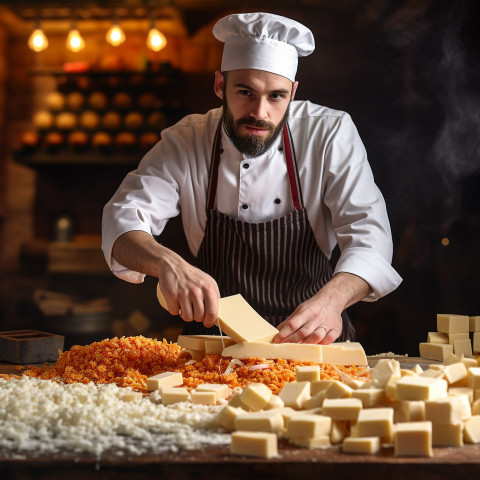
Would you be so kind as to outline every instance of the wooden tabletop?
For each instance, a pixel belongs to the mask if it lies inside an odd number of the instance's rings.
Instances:
[[[416,457],[394,457],[393,448],[384,448],[375,455],[351,454],[342,453],[340,447],[312,450],[295,447],[281,440],[279,444],[279,456],[272,459],[265,459],[231,456],[228,446],[207,448],[200,450],[147,454],[139,456],[104,454],[100,459],[92,455],[61,452],[54,455],[33,455],[26,458],[15,459],[7,458],[0,453],[0,480],[23,479],[52,479],[85,480],[86,476],[102,479],[151,479],[156,478],[177,480],[190,479],[228,480],[263,479],[315,480],[320,478],[347,479],[389,480],[404,479],[414,475],[421,480],[464,478],[476,478],[480,472],[480,445],[466,445],[462,448],[434,448],[434,458]],[[396,356],[404,368],[411,368],[417,363],[426,368],[431,363],[422,359]],[[12,365],[0,365],[0,373],[15,373],[19,371]],[[372,366],[382,357],[369,357]]]

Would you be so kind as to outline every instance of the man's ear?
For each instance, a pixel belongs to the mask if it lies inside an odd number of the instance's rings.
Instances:
[[[292,86],[291,99],[289,100],[294,100],[295,94],[298,87],[299,83],[300,82],[297,81],[293,82]]]
[[[215,93],[222,101],[224,97],[224,76],[219,69],[215,73],[214,90]]]

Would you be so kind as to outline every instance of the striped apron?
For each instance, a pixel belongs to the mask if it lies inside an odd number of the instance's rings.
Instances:
[[[215,204],[221,149],[221,120],[217,128],[212,154],[207,201],[207,218],[204,238],[198,252],[197,266],[215,279],[222,297],[240,293],[257,312],[275,326],[285,320],[295,309],[301,303],[313,296],[332,276],[332,266],[317,244],[304,206],[290,131],[286,123],[283,129],[284,147],[291,192],[295,210],[283,217],[262,223],[248,223],[230,217],[215,210]],[[199,322],[189,322],[184,324],[184,334],[217,334],[216,329],[207,329]],[[356,331],[344,311],[342,334],[337,341],[354,340]]]

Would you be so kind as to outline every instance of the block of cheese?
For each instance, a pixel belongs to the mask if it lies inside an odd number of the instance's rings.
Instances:
[[[245,342],[232,345],[223,350],[222,356],[241,359],[245,359],[253,357],[269,359],[273,359],[280,358],[290,360],[305,361],[309,361],[317,363],[322,363],[322,345],[307,344],[287,343],[274,344],[256,341],[258,342]]]
[[[401,368],[400,371],[401,376],[416,376],[419,374],[412,369],[407,369]]]
[[[177,339],[177,344],[182,347],[189,349],[196,350],[201,350],[205,351],[205,342],[208,340],[222,339],[220,335],[216,336],[217,335],[179,335]],[[228,338],[227,336],[223,338]]]
[[[227,336],[223,336],[223,337],[211,339],[206,339],[204,343],[205,345],[205,354],[214,354],[221,355],[222,351],[227,347],[236,343],[232,339]]]
[[[469,319],[469,331],[471,332],[475,332],[480,331],[480,316],[470,316]]]
[[[179,372],[165,372],[160,374],[147,378],[147,390],[149,391],[160,390],[164,387],[172,387],[179,386],[183,384],[183,375]]]
[[[310,382],[292,382],[285,384],[279,394],[286,407],[290,407],[297,410],[302,409],[306,401],[310,398]]]
[[[219,411],[216,417],[216,420],[219,425],[226,430],[232,432],[235,428],[235,419],[240,415],[246,413],[242,408],[238,407],[234,407],[227,405]]]
[[[163,387],[161,392],[162,400],[162,404],[165,405],[176,404],[174,403],[184,402],[188,401],[190,397],[190,393],[186,388],[180,387]]]
[[[323,403],[322,408],[322,415],[328,416],[334,420],[347,420],[356,421],[359,413],[363,406],[361,400],[357,398],[346,398],[332,399],[326,398]]]
[[[383,405],[386,401],[386,397],[384,388],[363,388],[352,391],[352,398],[357,398],[361,400],[364,408],[375,407],[373,406]]]
[[[425,401],[414,401],[404,400],[400,402],[399,408],[401,413],[404,420],[408,422],[417,421],[425,421]]]
[[[467,374],[468,378],[468,383],[469,387],[473,390],[480,389],[480,367],[470,367]]]
[[[394,456],[424,456],[433,457],[432,443],[432,424],[428,421],[423,422],[405,422],[397,424],[396,426],[394,438]]]
[[[470,322],[468,316],[464,315],[437,314],[437,328],[438,332],[447,333],[462,333],[469,332]]]
[[[136,402],[140,401],[143,397],[142,393],[141,392],[137,392],[131,391],[133,392],[128,392],[124,394],[121,398],[123,401],[128,402]]]
[[[342,443],[345,438],[349,436],[350,432],[349,423],[348,421],[338,421],[332,420],[332,426],[330,434],[330,442],[335,445]]]
[[[220,401],[221,399],[225,399],[229,394],[229,390],[228,385],[224,384],[211,384],[205,383],[207,384],[200,384],[196,389],[197,392],[205,391],[208,392],[214,392],[215,394],[216,402]]]
[[[336,365],[368,365],[368,364],[365,352],[361,344],[357,342],[337,342],[323,346],[323,363],[326,363]]]
[[[270,399],[266,406],[265,405],[264,409],[267,410],[282,408],[285,406],[283,400],[277,395],[272,394]]]
[[[394,412],[393,408],[387,407],[377,407],[375,408],[364,409],[359,412],[356,425],[357,429],[357,433],[359,437],[380,437],[382,443],[391,443],[393,439],[393,418]]]
[[[469,339],[469,333],[467,332],[464,332],[460,333],[451,333],[447,334],[448,336],[448,343],[454,345],[455,341],[458,340],[462,340]]]
[[[216,392],[212,391],[192,391],[191,393],[191,397],[192,403],[196,404],[215,405],[217,396],[216,397]]]
[[[243,392],[243,390],[238,390],[240,391],[235,391],[234,393],[228,401],[228,405],[232,406],[233,407],[240,407],[242,406],[241,401],[241,396]]]
[[[320,365],[314,365],[312,366],[296,366],[296,381],[320,381]]]
[[[446,446],[461,447],[464,445],[463,438],[463,423],[452,424],[448,424],[432,423],[432,446]]]
[[[443,373],[443,369],[433,368],[431,367],[423,371],[420,377],[440,378],[443,378],[444,374]]]
[[[183,356],[188,353],[191,356],[192,360],[198,361],[203,359],[206,353],[205,350],[197,350],[186,348],[184,348],[181,353],[182,357]]]
[[[238,294],[220,299],[218,316],[221,329],[234,341],[238,343],[243,342],[256,342],[260,341],[269,342],[277,335],[279,331],[257,313],[240,294]]]
[[[381,446],[380,441],[380,437],[348,437],[344,439],[342,446],[342,451],[346,453],[352,453],[373,454],[379,451]]]
[[[460,381],[467,379],[467,369],[463,363],[459,362],[445,366],[443,370],[443,376],[447,381],[449,385],[451,385]]]
[[[265,411],[263,412],[259,412],[243,413],[237,416],[234,421],[235,428],[236,430],[247,431],[270,432],[277,433],[283,431],[284,427],[284,419],[281,413],[277,411]]]
[[[421,375],[419,374],[423,373],[423,371],[422,367],[418,364],[416,364],[412,369],[412,371],[418,375]]]
[[[330,435],[324,435],[322,436],[312,438],[308,437],[295,437],[289,438],[289,442],[297,446],[304,447],[310,449],[315,449],[326,448],[331,447]]]
[[[460,396],[466,396],[471,405],[472,402],[473,404],[474,398],[474,390],[471,389],[467,387],[450,387],[448,390],[448,395],[451,396],[459,395]]]
[[[362,380],[355,379],[350,377],[349,380],[348,378],[346,384],[354,390],[361,388],[363,388],[367,382]]]
[[[471,408],[472,410],[472,415],[480,415],[480,399],[476,399],[472,404]]]
[[[334,381],[335,380],[328,379],[324,379],[322,380],[318,380],[310,382],[310,391],[311,395],[314,395],[321,391],[326,390]]]
[[[303,415],[295,415],[286,422],[286,435],[288,438],[295,437],[306,437],[313,438],[325,435],[330,435],[332,421],[330,417],[325,416],[318,414],[307,414]]]
[[[439,397],[443,397],[447,395],[447,388],[448,386],[447,381],[441,378],[435,378],[418,376],[416,377],[403,377],[396,383],[396,400],[422,400],[424,401],[433,399]]]
[[[396,397],[396,387],[397,383],[402,377],[400,376],[392,375],[388,381],[385,387],[385,393],[387,398],[391,399],[395,399]]]
[[[276,433],[260,432],[252,432],[236,431],[231,434],[231,453],[235,455],[240,455],[267,458],[278,456],[278,439]]]
[[[473,334],[473,352],[477,354],[480,353],[480,331],[475,331]]]
[[[323,404],[326,397],[325,396],[325,391],[327,390],[323,390],[318,392],[307,400],[306,400],[304,404],[304,408],[308,409],[317,408],[321,408]]]
[[[427,341],[427,343],[432,343],[447,344],[449,343],[448,334],[439,332],[428,332]]]
[[[446,397],[425,401],[425,420],[441,424],[455,424],[460,423],[464,420],[468,419],[471,415],[471,408],[468,399],[465,403],[466,396],[450,396]]]
[[[473,443],[475,444],[480,443],[480,415],[476,415],[471,417],[466,421],[464,423],[464,441],[467,443]]]
[[[465,339],[463,339],[455,340],[453,344],[454,348],[454,354],[458,356],[463,356],[467,358],[472,358],[473,356],[472,350],[472,346],[471,342],[469,338]]]
[[[428,343],[424,342],[419,344],[419,348],[420,356],[427,359],[431,359],[441,361],[443,362],[448,355],[453,354],[453,345],[449,344]]]
[[[253,383],[246,386],[243,391],[240,398],[241,404],[249,410],[254,411],[258,411],[264,409],[270,400],[272,396],[272,392],[265,384],[259,383]]]
[[[380,388],[384,388],[392,375],[399,377],[401,376],[400,369],[400,365],[397,360],[393,359],[384,358],[379,360],[377,364],[371,370],[371,382],[374,387]]]
[[[353,389],[344,383],[336,380],[334,380],[328,387],[325,391],[325,398],[348,398],[352,396]]]

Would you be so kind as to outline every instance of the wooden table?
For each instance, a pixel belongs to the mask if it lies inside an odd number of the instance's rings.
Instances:
[[[355,479],[384,480],[409,479],[416,480],[476,478],[480,473],[480,445],[467,445],[462,448],[434,448],[434,458],[393,457],[393,448],[385,448],[375,455],[343,454],[339,446],[326,449],[312,450],[298,448],[281,441],[279,445],[279,457],[270,460],[230,456],[229,447],[210,447],[202,450],[188,451],[184,450],[174,453],[146,454],[137,457],[105,455],[98,459],[92,455],[63,453],[13,460],[0,456],[0,480],[34,479],[38,480],[51,479],[86,480],[91,478],[100,479],[163,479],[182,480],[186,479],[233,480],[279,479],[298,480],[317,480],[328,478],[343,480]],[[405,357],[396,357],[406,369],[418,363],[426,368],[430,362],[420,359]],[[0,365],[0,373],[16,373],[14,365]],[[381,357],[371,357],[368,362],[373,366]]]

